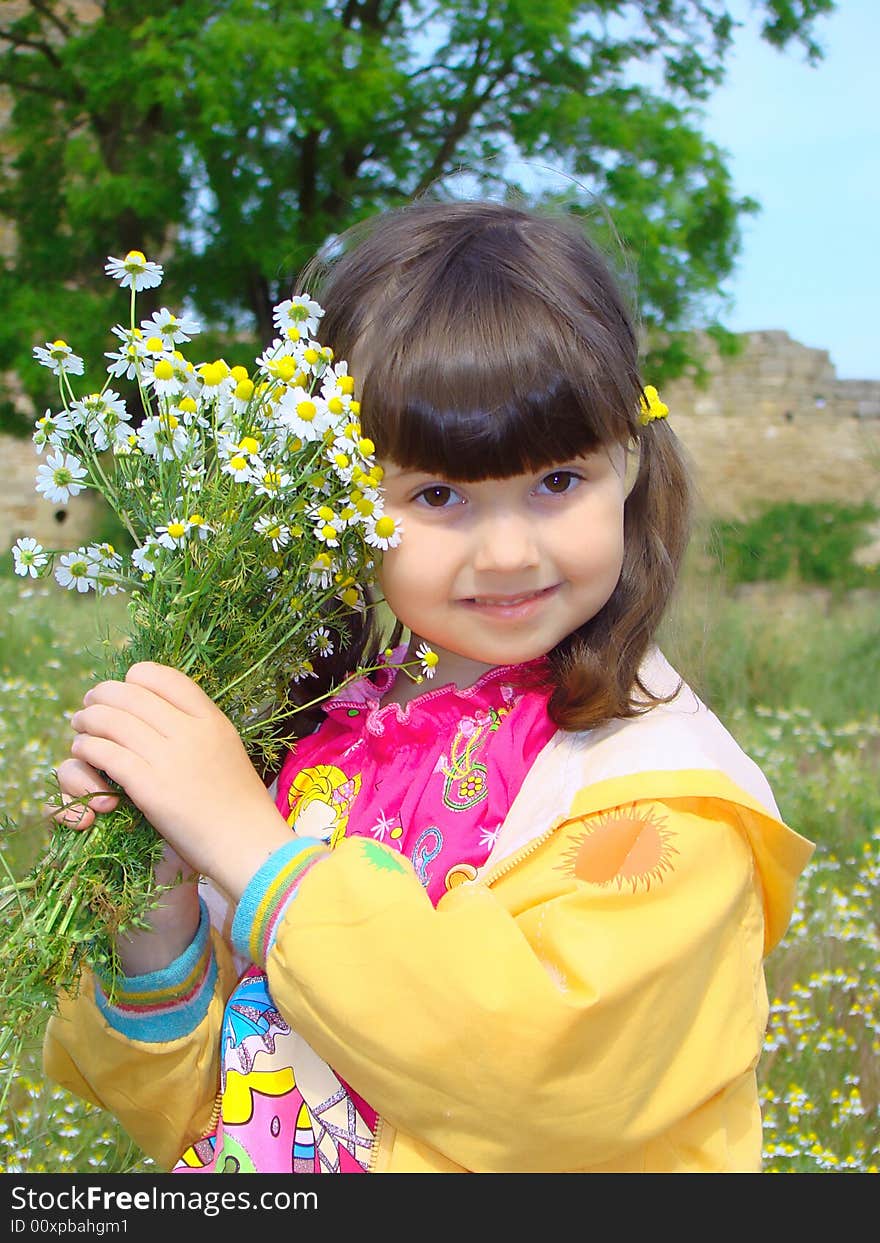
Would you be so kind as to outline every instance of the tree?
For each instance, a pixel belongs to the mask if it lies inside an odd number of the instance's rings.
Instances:
[[[105,257],[135,248],[171,262],[162,300],[179,307],[184,296],[225,336],[250,334],[242,355],[271,336],[271,310],[305,260],[338,231],[375,211],[425,192],[565,197],[590,219],[594,236],[631,257],[647,339],[664,345],[654,362],[679,371],[691,358],[674,333],[699,324],[704,303],[733,265],[739,244],[738,219],[756,205],[735,196],[723,154],[700,133],[699,104],[721,80],[734,26],[727,0],[304,0],[180,0],[160,6],[140,0],[14,0],[0,17],[0,86],[11,93],[0,215],[16,221],[17,241],[0,272],[0,367],[18,372],[35,398],[46,378],[29,363],[31,345],[61,334],[90,359],[107,347],[108,295],[98,276]],[[815,60],[814,20],[834,7],[832,0],[761,0],[765,37],[780,48],[799,42]],[[571,187],[563,193],[531,184],[542,164],[568,173]]]

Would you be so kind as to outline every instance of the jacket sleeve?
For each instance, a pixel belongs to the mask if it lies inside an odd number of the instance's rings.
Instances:
[[[109,1023],[96,999],[96,981],[89,971],[85,971],[75,995],[61,995],[56,1013],[49,1019],[43,1044],[43,1063],[46,1076],[85,1100],[109,1111],[138,1145],[163,1169],[170,1169],[182,1152],[208,1131],[219,1086],[220,1035],[225,1001],[234,988],[238,975],[227,946],[216,932],[211,933],[217,973],[204,1015],[194,1029],[172,1039],[147,1041],[131,1038]]]
[[[662,1134],[756,1066],[762,1043],[767,1008],[762,965],[764,924],[761,889],[740,808],[714,798],[642,802],[567,821],[528,849],[528,858],[486,879],[452,889],[434,909],[407,859],[368,838],[349,838],[307,874],[286,911],[266,963],[272,996],[292,1027],[390,1123],[471,1171],[577,1170],[611,1161]]]

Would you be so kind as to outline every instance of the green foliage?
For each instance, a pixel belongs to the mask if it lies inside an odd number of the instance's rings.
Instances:
[[[880,510],[873,504],[848,505],[836,503],[809,504],[796,502],[784,502],[767,506],[746,522],[720,521],[714,524],[710,537],[710,548],[731,583],[786,580],[840,588],[879,585],[880,574],[876,565],[859,565],[854,559],[855,552],[869,540],[868,525],[880,518]]]
[[[95,290],[94,274],[105,256],[140,249],[163,262],[175,255],[167,297],[180,306],[185,297],[231,341],[248,332],[247,354],[271,338],[271,311],[306,260],[332,236],[365,216],[425,193],[535,196],[535,171],[550,167],[571,184],[565,199],[589,217],[599,239],[639,274],[637,296],[649,344],[648,365],[655,380],[694,366],[693,347],[667,336],[692,328],[736,259],[739,217],[755,205],[734,195],[723,154],[701,134],[697,107],[721,78],[734,22],[722,0],[642,0],[423,0],[330,0],[292,5],[241,0],[185,0],[165,7],[137,0],[88,7],[89,19],[78,17],[64,0],[11,6],[0,18],[0,84],[11,89],[13,108],[6,129],[9,174],[0,192],[0,214],[16,222],[19,245],[0,270],[0,369],[13,368],[38,407],[49,401],[46,379],[30,361],[31,346],[61,335],[88,358],[104,347],[106,293]],[[815,57],[812,23],[831,8],[830,0],[763,0],[766,37],[779,47],[798,41]],[[4,427],[15,427],[8,403],[0,408]]]

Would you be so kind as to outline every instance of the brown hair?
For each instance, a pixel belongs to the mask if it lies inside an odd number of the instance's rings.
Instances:
[[[689,534],[690,488],[682,453],[665,419],[641,427],[638,417],[642,392],[635,326],[608,263],[573,218],[490,202],[422,200],[370,220],[334,240],[329,258],[312,260],[301,281],[326,309],[319,336],[361,378],[362,426],[378,454],[403,466],[470,482],[534,471],[603,446],[638,442],[640,468],[624,507],[625,552],[620,580],[605,607],[548,654],[553,686],[548,711],[563,730],[589,729],[613,718],[632,716],[661,701],[638,678],[638,668],[653,639],[676,582]],[[378,642],[369,622],[350,636],[346,662],[350,668]],[[324,670],[335,679],[346,670]]]

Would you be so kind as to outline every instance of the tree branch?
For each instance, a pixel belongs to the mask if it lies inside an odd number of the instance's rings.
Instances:
[[[71,29],[50,6],[46,5],[45,0],[30,0],[30,6],[55,26],[65,38],[69,38],[71,34]]]

